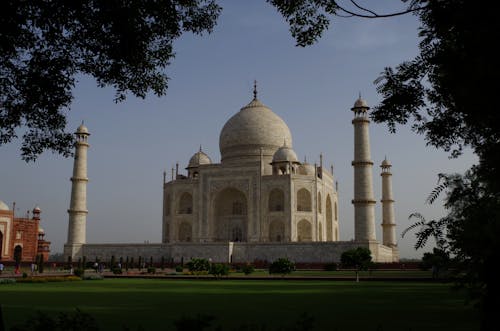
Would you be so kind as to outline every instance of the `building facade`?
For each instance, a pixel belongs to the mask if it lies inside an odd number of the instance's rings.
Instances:
[[[204,258],[219,262],[232,262],[273,261],[284,256],[298,263],[323,263],[338,262],[343,251],[358,247],[370,248],[374,262],[398,262],[399,256],[395,235],[391,174],[387,169],[387,164],[383,165],[383,244],[377,241],[375,227],[375,199],[373,190],[369,132],[368,106],[360,96],[351,109],[354,113],[354,161],[354,218],[355,240],[341,241],[339,230],[338,196],[333,171],[324,169],[321,155],[319,166],[299,161],[293,148],[291,132],[285,122],[269,108],[258,100],[255,87],[254,98],[226,122],[220,133],[219,140],[221,163],[214,163],[201,148],[193,155],[181,174],[178,163],[168,182],[164,173],[163,190],[162,243],[148,244],[117,243],[113,244],[92,244],[86,242],[85,231],[87,212],[86,202],[88,130],[81,124],[76,133],[77,139],[69,215],[68,240],[65,246],[65,255],[75,260],[80,258],[95,259],[138,257],[178,261],[186,261],[193,257]]]
[[[39,207],[35,207],[32,211],[32,217],[15,217],[14,208],[10,209],[4,202],[0,201],[0,261],[15,261],[17,255],[22,262],[30,262],[36,260],[37,255],[43,255],[44,261],[47,261],[50,253],[50,242],[45,240],[45,233],[40,224],[40,217],[41,211]]]
[[[186,168],[187,174],[181,175],[177,169],[171,181],[164,183],[163,243],[192,242],[196,243],[215,242],[322,242],[339,240],[338,207],[338,199],[333,174],[322,166],[299,162],[292,146],[292,136],[286,123],[255,97],[253,100],[229,120],[222,129],[220,137],[221,163],[213,164],[209,156],[200,149],[191,158]]]

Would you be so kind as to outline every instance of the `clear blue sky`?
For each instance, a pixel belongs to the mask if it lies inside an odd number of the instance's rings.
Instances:
[[[100,89],[91,77],[80,77],[74,92],[74,101],[68,113],[68,130],[74,131],[83,119],[90,132],[88,203],[87,242],[161,242],[162,172],[171,168],[178,161],[182,170],[201,143],[214,162],[221,161],[218,146],[219,133],[225,122],[251,100],[253,80],[258,80],[259,99],[281,116],[291,129],[294,149],[301,160],[306,156],[309,162],[318,162],[320,153],[324,154],[324,165],[334,164],[334,174],[339,183],[340,238],[349,241],[353,236],[353,170],[351,164],[353,153],[352,105],[360,92],[371,106],[380,101],[373,83],[384,67],[396,65],[415,56],[418,50],[418,20],[412,15],[378,20],[336,19],[318,44],[305,48],[296,47],[285,22],[272,6],[262,0],[246,1],[221,1],[224,8],[214,33],[206,36],[185,35],[175,43],[176,57],[167,69],[170,80],[167,95],[159,98],[151,94],[144,100],[131,97],[119,104],[113,103],[114,91],[108,88]],[[470,151],[458,159],[450,160],[445,152],[426,147],[423,138],[411,132],[408,127],[399,127],[396,134],[390,134],[386,126],[371,123],[372,158],[374,162],[374,187],[376,198],[380,200],[380,164],[386,155],[393,165],[393,177],[398,238],[402,257],[420,257],[423,251],[414,252],[414,234],[400,239],[400,232],[409,225],[408,215],[417,210],[429,218],[445,215],[440,200],[432,206],[424,205],[425,199],[436,183],[438,173],[462,172],[476,160]],[[52,245],[52,252],[62,252],[66,237],[73,161],[46,151],[35,163],[27,164],[20,159],[20,141],[0,147],[0,199],[11,205],[14,200],[17,204],[16,213],[21,216],[38,204],[42,210],[42,224]],[[375,9],[387,12],[401,7],[397,1],[379,1]],[[380,240],[381,207],[377,203],[377,233]]]

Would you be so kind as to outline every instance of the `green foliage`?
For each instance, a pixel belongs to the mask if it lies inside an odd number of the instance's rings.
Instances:
[[[78,281],[83,280],[79,277],[75,276],[63,276],[65,277],[57,276],[46,276],[44,277],[27,277],[19,279],[16,280],[17,283],[38,283],[59,282],[65,282]]]
[[[280,274],[284,275],[292,273],[295,269],[295,264],[288,259],[286,258],[279,258],[279,259],[273,262],[269,267],[269,273],[272,274]]]
[[[219,263],[212,263],[210,266],[210,268],[209,273],[215,277],[218,278],[229,275],[229,267],[227,264]]]
[[[55,318],[39,311],[36,315],[31,317],[23,324],[12,327],[10,331],[39,331],[43,330],[60,331],[96,331],[100,330],[96,321],[92,316],[77,309],[72,313],[59,313]]]
[[[350,268],[354,268],[358,271],[363,270],[367,270],[369,267],[372,260],[371,253],[369,249],[364,247],[357,247],[357,248],[346,251],[341,254],[341,262],[344,267]]]
[[[178,265],[175,267],[175,271],[178,272],[183,272],[183,267],[182,265]]]
[[[156,268],[154,267],[148,267],[147,269],[147,273],[151,274],[155,274],[156,272]]]
[[[193,258],[186,264],[190,272],[194,273],[195,274],[203,272],[208,272],[210,269],[210,263],[207,259],[199,258]]]
[[[369,249],[364,247],[357,247],[357,248],[346,251],[342,253],[341,258],[341,262],[343,266],[348,267],[355,268],[359,270],[367,270],[370,264],[372,259],[371,257],[371,253]]]
[[[112,269],[112,273],[115,274],[122,274],[122,269],[120,268],[116,268],[116,267]]]
[[[22,277],[22,278],[26,279],[28,276],[29,275],[25,272],[23,272]]]
[[[90,274],[84,274],[82,278],[84,280],[103,280],[104,278],[103,276],[99,274],[92,273]]]
[[[0,285],[3,284],[15,284],[16,282],[17,281],[13,278],[0,278]]]
[[[253,264],[247,263],[241,267],[241,271],[246,275],[252,274],[255,270],[255,268]]]
[[[77,268],[75,269],[74,270],[74,275],[78,277],[83,277],[83,276],[85,273],[85,269],[81,268]]]
[[[449,254],[447,251],[437,248],[433,248],[433,253],[427,252],[423,254],[422,261],[421,265],[422,269],[427,270],[432,269],[432,278],[439,278],[440,274],[445,271],[450,267],[451,261]]]
[[[200,34],[212,32],[221,9],[213,0],[163,2],[135,1],[111,1],[104,0],[71,2],[57,0],[48,2],[28,1],[3,1],[0,16],[1,25],[10,27],[1,31],[0,42],[0,146],[16,138],[20,127],[24,127],[22,154],[24,160],[34,160],[45,149],[52,150],[66,156],[72,154],[73,138],[71,133],[65,132],[66,112],[73,98],[72,92],[78,75],[88,75],[94,77],[99,87],[112,86],[116,92],[115,101],[123,101],[128,93],[143,99],[151,92],[159,96],[166,94],[168,78],[164,71],[174,57],[173,44],[185,32]]]

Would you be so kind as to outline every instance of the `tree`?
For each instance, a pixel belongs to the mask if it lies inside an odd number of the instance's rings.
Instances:
[[[500,25],[495,12],[471,0],[419,0],[401,1],[407,5],[406,9],[392,15],[413,12],[420,20],[419,34],[422,39],[419,45],[420,53],[412,60],[403,62],[395,68],[385,68],[375,83],[383,99],[374,109],[372,117],[375,121],[387,123],[390,131],[395,132],[396,126],[411,123],[412,130],[424,136],[427,143],[450,153],[452,157],[459,157],[464,147],[470,147],[479,156],[479,163],[463,175],[450,175],[449,180],[456,180],[456,185],[451,185],[445,203],[451,212],[438,224],[429,225],[447,228],[446,240],[459,268],[471,287],[483,290],[477,292],[481,299],[482,319],[481,329],[486,330],[496,330],[496,313],[494,309],[500,305],[500,286],[488,275],[496,266],[494,257],[498,254],[498,243],[491,239],[500,237],[500,228],[498,220],[500,185],[500,114],[492,109],[491,96],[497,95],[499,63],[495,53],[490,51],[490,42],[500,38]],[[301,1],[269,0],[290,24],[290,29],[299,46],[306,46],[317,41],[334,16],[350,16],[377,18],[382,16],[352,0],[353,11],[339,5],[340,1],[326,0],[305,0]],[[432,235],[432,231],[423,231],[420,238]]]
[[[368,269],[372,261],[371,252],[368,248],[362,247],[356,247],[358,248],[347,250],[341,254],[341,264],[345,267],[354,268],[356,273],[356,282],[359,282],[359,271]]]
[[[164,71],[174,56],[173,42],[186,32],[198,34],[210,33],[213,29],[221,9],[213,0],[180,0],[132,1],[119,0],[65,1],[7,0],[2,2],[0,20],[0,145],[8,143],[17,137],[17,132],[21,127],[25,128],[21,150],[23,160],[33,160],[45,150],[51,150],[66,156],[71,155],[73,136],[65,131],[66,113],[73,98],[72,91],[77,73],[95,77],[98,87],[111,86],[116,90],[115,101],[123,101],[129,92],[137,97],[144,98],[149,91],[159,96],[166,94],[168,78]]]

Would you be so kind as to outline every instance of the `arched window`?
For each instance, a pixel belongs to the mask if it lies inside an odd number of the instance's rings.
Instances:
[[[319,213],[322,213],[322,197],[320,192],[318,192],[317,200],[318,210]]]
[[[276,188],[270,191],[268,204],[269,206],[269,211],[283,211],[284,209],[284,192],[280,189]]]
[[[193,199],[191,194],[186,192],[184,192],[181,196],[179,203],[179,209],[178,213],[181,214],[192,214],[193,210]]]
[[[327,237],[327,241],[333,241],[333,230],[332,205],[330,195],[327,195],[326,202],[326,225]]]
[[[312,203],[311,202],[311,195],[310,193],[307,189],[303,188],[297,192],[297,211],[304,211],[309,212],[312,210],[311,207]]]
[[[323,238],[323,234],[322,223],[319,223],[319,234],[318,241],[324,241]]]
[[[334,204],[335,208],[334,211],[335,221],[338,221],[338,214],[337,203],[335,200],[335,206]]]
[[[22,247],[20,245],[16,245],[14,251],[14,259],[17,265],[21,262],[22,258]]]
[[[306,241],[312,241],[312,227],[310,222],[304,219],[300,221],[297,225],[297,241],[301,242]]]
[[[166,195],[164,203],[165,203],[165,209],[166,215],[170,215],[171,211],[171,202],[170,195]]]

